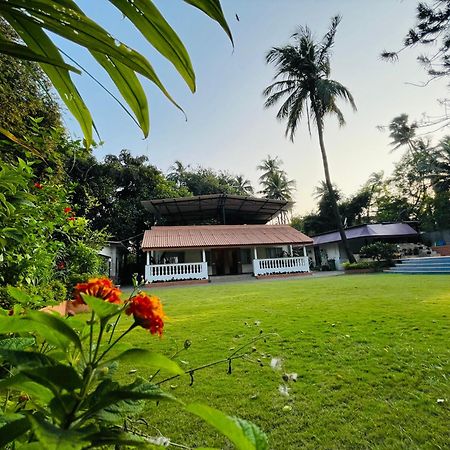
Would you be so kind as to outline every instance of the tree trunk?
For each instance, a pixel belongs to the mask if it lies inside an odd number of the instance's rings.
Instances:
[[[346,236],[343,226],[334,190],[333,189],[330,177],[327,157],[323,137],[323,123],[319,114],[316,108],[314,108],[317,121],[317,126],[319,138],[319,142],[320,146],[323,163],[326,184],[329,192],[338,228],[341,238],[342,244],[347,255],[347,257],[350,263],[355,263],[356,259],[350,250]]]

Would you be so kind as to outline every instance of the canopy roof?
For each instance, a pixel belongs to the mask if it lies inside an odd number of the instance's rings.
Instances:
[[[168,226],[154,227],[150,230],[145,231],[142,244],[142,250],[153,250],[181,248],[205,248],[232,247],[272,245],[298,245],[313,244],[312,239],[288,225],[202,225],[198,226]]]
[[[345,233],[348,240],[360,238],[385,238],[408,237],[414,237],[418,236],[418,232],[409,225],[405,223],[381,223],[377,224],[367,224],[346,228]],[[318,245],[342,241],[338,230],[331,232],[318,235],[313,237],[314,245]]]
[[[231,224],[264,224],[277,216],[280,212],[288,210],[292,203],[284,200],[264,199],[252,197],[223,194],[213,194],[190,197],[172,198],[143,201],[143,206],[154,215],[154,222],[159,224],[172,225],[186,225],[208,223]]]

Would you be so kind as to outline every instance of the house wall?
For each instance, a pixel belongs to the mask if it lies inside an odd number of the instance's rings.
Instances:
[[[119,283],[118,282],[120,263],[120,256],[121,254],[118,249],[116,245],[110,245],[103,248],[99,253],[102,256],[108,258],[108,275],[115,283]]]

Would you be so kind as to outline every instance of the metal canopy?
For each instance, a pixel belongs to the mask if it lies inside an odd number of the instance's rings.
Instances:
[[[222,194],[212,194],[190,197],[172,198],[143,201],[142,205],[153,214],[155,224],[168,225],[218,224],[228,225],[249,224],[265,224],[279,215],[282,211],[286,211],[292,206],[291,202],[282,200],[264,199],[252,197]]]

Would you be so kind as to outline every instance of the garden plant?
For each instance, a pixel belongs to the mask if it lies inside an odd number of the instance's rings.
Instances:
[[[171,443],[169,438],[148,435],[138,428],[144,400],[156,402],[158,408],[162,408],[165,401],[178,401],[158,386],[165,380],[156,381],[157,376],[175,377],[184,375],[184,371],[172,360],[160,354],[130,345],[124,347],[121,343],[138,327],[148,330],[150,334],[163,336],[165,315],[159,298],[140,291],[137,285],[127,300],[122,302],[120,290],[107,278],[94,278],[76,286],[71,306],[72,311],[81,305],[88,305],[91,311],[87,320],[72,317],[64,318],[39,311],[28,311],[17,305],[12,311],[2,310],[0,317],[0,391],[3,395],[0,417],[0,447],[11,449],[71,449],[139,447],[162,446],[167,448]],[[199,403],[185,405],[179,401],[186,411],[198,416],[227,436],[237,449],[250,450],[268,449],[267,438],[257,427],[249,422],[227,416],[219,411]],[[117,382],[114,375],[119,363],[137,361],[145,364],[149,372],[145,378],[139,377],[125,384]],[[117,333],[117,325],[123,313],[133,318],[131,325],[121,332]],[[16,301],[24,301],[22,293]]]

